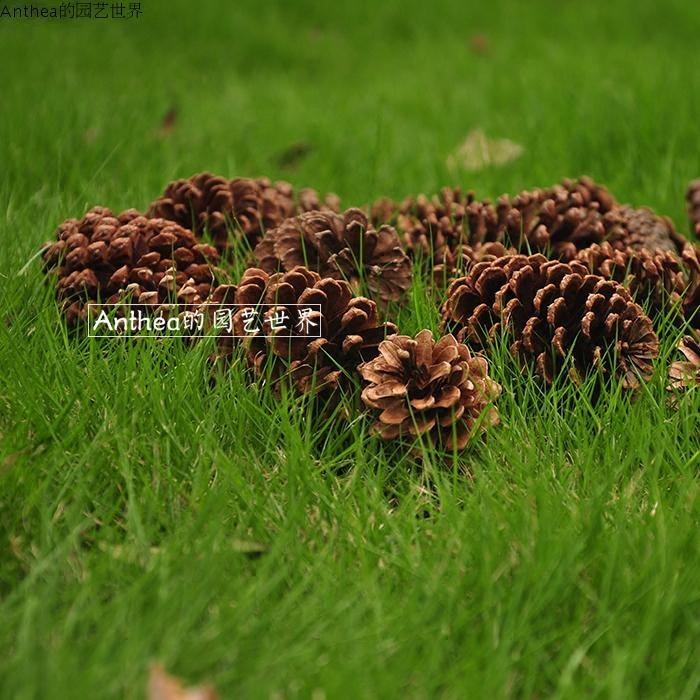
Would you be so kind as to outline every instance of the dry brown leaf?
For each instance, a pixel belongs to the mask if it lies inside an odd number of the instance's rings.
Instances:
[[[670,383],[668,389],[684,390],[689,390],[693,388],[700,388],[700,340],[695,338],[691,335],[687,335],[682,338],[677,348],[684,357],[684,361],[676,361],[671,364],[669,370]]]
[[[472,171],[478,171],[490,165],[501,165],[515,160],[521,156],[524,150],[523,146],[509,139],[489,139],[482,129],[478,128],[471,131],[460,145],[447,158],[447,167],[452,170],[461,169]]]
[[[95,127],[89,127],[83,134],[83,138],[84,142],[90,144],[96,141],[100,134],[100,129]]]
[[[161,120],[161,135],[165,136],[172,133],[176,124],[178,116],[178,110],[176,106],[171,106],[164,115]]]
[[[293,168],[297,166],[313,152],[314,148],[310,143],[301,141],[292,144],[277,154],[276,159],[280,167],[285,168]]]
[[[152,665],[148,683],[148,700],[218,700],[219,696],[211,686],[205,686],[186,689],[178,679],[167,674],[161,665]]]
[[[470,37],[469,41],[469,45],[472,52],[476,54],[484,54],[488,53],[490,45],[487,36],[483,34],[475,34]]]
[[[269,550],[268,546],[259,542],[237,539],[232,540],[232,547],[235,552],[241,553],[251,558],[256,558],[261,556]]]

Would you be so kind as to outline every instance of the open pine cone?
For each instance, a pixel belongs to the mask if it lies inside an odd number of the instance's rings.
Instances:
[[[455,250],[445,249],[440,257],[435,257],[433,261],[431,280],[434,288],[442,293],[454,279],[467,274],[476,263],[495,260],[506,255],[516,254],[513,248],[506,249],[501,243],[491,243],[477,243],[472,246],[466,245],[457,246]]]
[[[414,338],[401,335],[391,335],[379,345],[379,355],[374,359],[361,365],[358,371],[367,384],[361,395],[366,406],[382,411],[372,429],[386,440],[406,436],[426,438],[437,447],[444,450],[463,449],[473,434],[498,422],[498,414],[490,404],[500,394],[501,386],[488,377],[488,362],[482,357],[472,356],[467,346],[459,342],[451,335],[447,335],[435,342],[430,330],[423,330]]]
[[[616,249],[606,242],[580,251],[575,259],[584,264],[590,273],[620,282],[628,289],[635,301],[646,305],[652,318],[656,321],[669,316],[679,325],[687,322],[693,327],[700,327],[700,250],[686,241],[681,256],[664,249],[649,250],[645,248],[637,249]]]
[[[261,269],[269,273],[292,270],[299,265],[318,272],[321,276],[348,281],[354,291],[359,291],[363,281],[375,299],[385,302],[399,299],[411,284],[411,262],[401,248],[396,231],[388,225],[375,229],[361,209],[351,208],[340,214],[329,212],[308,212],[286,220],[276,228],[268,231],[255,249],[255,257]]]
[[[652,360],[658,356],[658,340],[651,321],[621,284],[589,273],[584,265],[575,261],[569,264],[548,260],[544,255],[537,254],[530,256],[511,256],[475,265],[468,276],[456,280],[450,287],[442,314],[442,328],[458,332],[458,338],[483,347],[503,333],[510,345],[511,354],[524,364],[532,366],[546,382],[551,382],[565,367],[569,367],[569,376],[577,382],[596,369],[621,380],[625,388],[635,388],[652,373]]]
[[[594,183],[590,178],[584,177],[577,180],[566,180],[547,189],[522,192],[512,199],[503,194],[493,205],[489,199],[478,201],[472,192],[463,193],[459,188],[444,188],[431,199],[423,195],[408,198],[398,204],[386,199],[379,200],[371,208],[372,220],[378,223],[386,222],[395,225],[409,255],[429,260],[433,268],[433,276],[436,281],[460,272],[466,272],[470,264],[482,257],[481,249],[485,245],[484,260],[492,255],[491,244],[499,244],[501,254],[543,252],[554,258],[571,259],[579,250],[609,237],[603,216],[617,204],[605,188]]]
[[[314,190],[301,190],[296,201],[293,187],[285,182],[272,183],[268,178],[235,178],[231,180],[205,172],[170,183],[161,197],[152,203],[148,211],[150,216],[166,218],[192,230],[199,237],[207,229],[217,249],[223,254],[230,246],[229,228],[233,229],[252,246],[257,243],[265,230],[275,226],[285,219],[301,211],[320,209],[338,210],[338,201],[336,195],[330,195],[322,202]]]
[[[546,253],[554,259],[568,260],[574,257],[577,251],[594,243],[603,241],[607,235],[602,217],[616,205],[616,201],[606,188],[584,176],[577,180],[565,179],[561,183],[545,189],[520,192],[510,203],[512,210],[508,216],[508,242],[523,253],[534,252]]]
[[[499,257],[516,250],[505,248],[499,240],[505,229],[505,221],[499,222],[498,218],[504,211],[475,202],[472,192],[463,197],[459,188],[443,188],[440,194],[429,199],[423,194],[414,199],[409,197],[398,206],[385,199],[373,204],[372,211],[372,221],[391,220],[402,238],[404,249],[412,259],[418,258],[430,267],[432,285],[439,290],[444,290],[449,282],[461,274],[466,274],[474,263]],[[491,233],[484,239],[477,235],[471,237],[468,233],[469,221],[479,217],[471,216],[467,221],[467,211],[478,206],[486,213],[477,225],[485,226],[487,220],[491,226]]]
[[[259,377],[269,377],[275,382],[287,378],[299,393],[326,392],[346,386],[359,364],[376,356],[378,346],[387,334],[396,333],[394,324],[379,322],[376,303],[364,297],[353,297],[351,288],[346,281],[325,278],[303,267],[296,267],[292,271],[270,275],[261,269],[251,268],[245,271],[234,294],[235,304],[245,305],[234,309],[232,322],[233,334],[220,334],[218,341],[219,355],[226,356],[236,342],[242,342],[246,350],[249,363]],[[252,322],[251,309],[258,311],[256,322]],[[222,296],[216,291],[213,297],[214,303]],[[260,333],[252,334],[257,327]]]
[[[494,205],[488,200],[477,201],[471,191],[463,195],[459,188],[443,188],[439,194],[429,199],[423,195],[396,204],[388,200],[378,200],[371,209],[373,220],[394,223],[409,254],[421,254],[439,261],[447,250],[454,255],[459,245],[475,247],[485,243],[501,243],[506,249],[525,254],[540,252],[553,259],[568,261],[593,244],[607,242],[615,248],[659,249],[678,252],[682,249],[684,241],[675,230],[671,221],[646,208],[638,209],[619,205],[605,187],[598,185],[586,176],[576,180],[566,179],[552,187],[522,192],[512,198],[502,194]]]
[[[592,245],[606,243],[617,249],[629,248],[680,252],[685,241],[676,231],[670,219],[656,215],[651,209],[645,207],[636,209],[626,205],[620,205],[605,187],[596,184],[587,176],[574,181],[566,179],[560,184],[546,189],[520,193],[512,200],[512,207],[520,213],[520,222],[511,213],[511,219],[517,223],[514,228],[511,222],[508,231],[512,245],[516,245],[522,253],[543,252],[553,259],[569,261],[575,258],[578,252]],[[517,232],[521,227],[525,235],[518,246],[516,240]]]
[[[506,241],[511,207],[506,197],[500,198],[495,208],[489,200],[477,201],[473,192],[462,193],[461,188],[444,188],[430,199],[423,194],[414,197],[408,197],[398,204],[386,199],[378,200],[371,208],[372,221],[378,224],[387,223],[395,226],[409,255],[426,258],[439,257],[444,248],[453,251],[460,245],[476,246],[481,244]]]
[[[128,296],[131,301],[155,306],[174,300],[186,306],[198,304],[208,296],[214,283],[214,270],[211,265],[219,259],[216,249],[197,241],[191,232],[166,219],[150,219],[133,210],[128,210],[116,217],[108,208],[94,207],[81,220],[69,219],[58,227],[57,241],[48,243],[43,256],[45,272],[57,278],[55,293],[70,326],[86,318],[86,301],[114,303]]]
[[[685,357],[685,361],[676,361],[672,363],[669,370],[670,384],[669,389],[683,389],[700,388],[700,342],[694,337],[688,335],[683,337],[679,344],[678,349]]]

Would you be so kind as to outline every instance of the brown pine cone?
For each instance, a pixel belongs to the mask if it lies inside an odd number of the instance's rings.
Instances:
[[[488,199],[481,202],[469,201],[466,207],[467,226],[465,232],[468,243],[487,241],[498,241],[523,253],[536,252],[546,252],[554,258],[567,258],[573,256],[576,251],[604,238],[605,231],[601,221],[603,215],[615,205],[615,200],[606,189],[585,176],[575,180],[565,179],[559,184],[544,189],[521,192],[511,200],[507,195],[501,195],[494,207]]]
[[[440,216],[440,212],[423,194],[417,198],[414,209],[415,213],[407,213],[402,209],[397,218],[397,230],[402,233],[405,250],[415,257],[421,257],[427,260],[441,257],[445,251],[450,250],[459,243],[462,238],[460,224],[454,218],[447,215]]]
[[[565,180],[560,184],[540,190],[521,192],[511,200],[506,194],[499,197],[495,205],[488,200],[477,201],[471,191],[463,195],[459,188],[443,188],[439,194],[429,199],[423,195],[416,198],[408,198],[399,205],[393,205],[389,200],[381,200],[372,207],[373,220],[394,221],[409,253],[440,258],[447,247],[453,254],[459,245],[475,246],[479,244],[496,242],[524,253],[542,252],[556,258],[567,259],[573,258],[578,250],[606,239],[607,233],[604,223],[604,215],[616,205],[614,198],[605,188],[596,184],[588,176],[575,180]]]
[[[45,273],[57,277],[56,294],[70,326],[86,318],[86,302],[102,301],[112,304],[128,296],[134,302],[156,305],[176,299],[183,304],[196,304],[208,296],[214,281],[214,271],[211,265],[219,259],[216,249],[197,241],[191,232],[166,219],[150,219],[131,209],[117,216],[107,209],[95,206],[81,220],[69,219],[58,227],[57,241],[48,243],[43,256]]]
[[[267,232],[255,249],[255,257],[260,267],[267,272],[289,271],[298,266],[304,266],[318,272],[321,276],[348,281],[354,291],[360,291],[363,281],[374,298],[385,302],[399,299],[411,284],[411,262],[401,248],[396,231],[390,225],[375,229],[361,209],[351,208],[340,214],[329,212],[308,212],[282,222],[278,227]]]
[[[691,232],[700,238],[700,179],[689,182],[686,196],[687,208]]]
[[[439,257],[445,248],[454,251],[458,245],[474,245],[491,242],[503,242],[507,239],[508,217],[511,208],[506,197],[500,198],[495,208],[489,200],[477,201],[471,191],[463,195],[460,188],[444,188],[430,199],[422,194],[414,198],[410,196],[397,205],[388,200],[380,200],[372,206],[372,221],[385,221],[395,226],[409,255],[430,258],[434,255]]]
[[[415,338],[399,335],[391,335],[379,345],[379,355],[374,359],[361,365],[358,371],[367,384],[361,395],[366,407],[382,410],[372,430],[387,440],[404,436],[425,437],[437,447],[446,450],[463,449],[472,435],[498,422],[498,413],[489,404],[500,394],[501,386],[488,377],[488,362],[482,357],[472,356],[467,346],[456,341],[452,335],[446,335],[435,343],[430,330],[422,330]]]
[[[619,249],[627,247],[680,252],[685,242],[668,218],[658,216],[648,208],[635,209],[625,205],[619,205],[607,189],[584,176],[576,180],[566,179],[559,184],[547,188],[521,192],[512,199],[503,194],[493,206],[489,200],[477,201],[471,191],[463,195],[459,189],[442,188],[440,194],[429,199],[423,195],[405,200],[398,205],[388,200],[380,200],[371,208],[373,221],[387,221],[395,224],[409,254],[442,257],[445,247],[453,252],[458,244],[473,245],[486,242],[499,242],[524,254],[540,252],[551,258],[566,261],[574,259],[579,251],[597,243],[607,242]]]
[[[687,323],[694,327],[700,327],[700,249],[686,242],[681,256],[663,249],[649,250],[645,248],[637,249],[630,248],[615,249],[609,242],[579,251],[575,259],[584,264],[590,273],[620,282],[628,289],[634,300],[641,304],[646,304],[652,319],[659,320],[669,316],[678,324]]]
[[[458,333],[458,338],[483,347],[503,333],[510,344],[510,353],[525,365],[533,366],[538,374],[549,384],[571,362],[569,376],[577,382],[596,369],[622,380],[625,389],[639,386],[639,378],[647,378],[652,372],[652,360],[658,356],[658,339],[653,330],[651,321],[621,284],[589,273],[583,264],[575,261],[569,264],[548,260],[544,255],[536,254],[531,256],[511,256],[475,265],[469,275],[455,281],[450,287],[442,314],[442,327]]]
[[[653,210],[647,207],[635,208],[624,205],[615,207],[605,214],[603,221],[606,232],[606,240],[618,248],[646,249],[650,251],[666,251],[675,253],[680,252],[687,242],[675,229],[672,221],[667,217],[658,216]]]
[[[373,203],[369,208],[370,216],[370,220],[375,227],[378,227],[385,224],[396,226],[397,217],[399,212],[399,204],[393,200],[387,197],[383,197]]]
[[[570,203],[576,206],[584,206],[588,207],[593,204],[597,204],[598,210],[603,214],[616,206],[616,199],[605,186],[595,183],[591,177],[583,175],[577,179],[566,178],[558,185],[548,189],[552,192],[563,188],[568,193],[567,198]]]
[[[457,246],[454,251],[445,248],[441,258],[434,258],[431,277],[434,288],[442,293],[458,277],[466,275],[476,263],[495,260],[506,255],[517,254],[514,248],[507,249],[500,243],[477,243],[472,246],[467,245]]]
[[[336,195],[329,195],[323,203],[313,190],[301,190],[297,204],[292,186],[284,182],[271,183],[268,178],[235,178],[230,180],[207,173],[200,173],[188,179],[174,181],[167,186],[163,195],[152,203],[148,211],[150,216],[166,218],[175,222],[201,236],[207,229],[220,253],[224,253],[232,244],[229,234],[229,229],[233,230],[252,247],[257,243],[266,229],[271,228],[300,211],[315,209],[337,209],[338,201]]]
[[[475,262],[499,257],[515,250],[505,248],[497,239],[502,238],[506,220],[498,221],[505,212],[501,207],[494,209],[491,205],[475,202],[473,193],[469,192],[463,197],[459,188],[443,188],[440,193],[429,200],[425,195],[406,199],[399,205],[387,199],[378,200],[371,208],[371,220],[376,224],[391,222],[398,231],[409,257],[424,260],[432,270],[431,280],[435,289],[443,291],[456,276],[466,273]],[[473,236],[465,235],[471,222],[475,222],[480,232]],[[478,209],[481,216],[473,213]]]
[[[512,210],[508,217],[508,244],[516,247],[522,252],[542,252],[555,259],[568,260],[573,258],[577,251],[607,238],[602,216],[616,205],[615,199],[604,186],[598,185],[586,175],[577,180],[565,179],[559,184],[541,190],[525,191],[515,196],[511,203]]]
[[[251,268],[245,271],[235,292],[235,304],[242,305],[233,310],[233,334],[220,334],[218,344],[219,355],[225,357],[238,341],[246,348],[249,363],[258,376],[278,382],[286,377],[299,393],[318,393],[346,387],[358,364],[376,357],[378,345],[387,334],[395,333],[397,329],[392,323],[380,323],[375,302],[363,297],[353,297],[351,287],[346,281],[324,278],[302,266],[289,271],[270,275],[261,269]],[[216,291],[212,301],[218,301]]]
[[[678,349],[685,357],[685,361],[676,361],[672,363],[669,369],[670,384],[668,389],[683,389],[700,388],[700,342],[688,334],[687,336],[683,337],[679,344]]]
[[[297,210],[293,214],[297,214],[314,211],[326,211],[339,212],[341,204],[340,199],[335,193],[329,193],[321,200],[316,190],[310,188],[306,188],[299,191]]]
[[[539,191],[522,193],[513,199],[512,206],[520,212],[522,230],[526,232],[527,249],[536,252],[543,252],[553,259],[567,261],[575,258],[577,252],[595,244],[606,242],[619,249],[627,247],[636,249],[663,250],[679,252],[686,241],[676,232],[671,220],[657,215],[647,207],[636,209],[626,205],[620,205],[605,187],[595,184],[589,177],[583,177],[575,181],[566,179],[561,184]],[[515,244],[512,225],[509,230]],[[527,252],[521,244],[520,251]]]

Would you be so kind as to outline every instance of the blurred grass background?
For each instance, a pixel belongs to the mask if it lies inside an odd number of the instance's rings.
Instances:
[[[339,193],[346,207],[458,184],[482,197],[552,184],[566,176],[592,175],[624,202],[651,206],[687,231],[682,194],[689,179],[700,176],[699,5],[688,2],[498,2],[206,3],[145,1],[140,20],[0,20],[0,615],[0,696],[16,698],[142,697],[147,667],[154,659],[193,682],[211,678],[225,697],[294,697],[695,698],[700,687],[699,401],[697,396],[676,410],[666,405],[662,370],[636,403],[612,393],[595,408],[572,389],[542,393],[516,376],[503,358],[495,358],[491,370],[505,388],[499,407],[504,424],[463,458],[472,478],[422,469],[401,451],[369,439],[364,419],[321,425],[248,386],[241,371],[207,392],[206,350],[155,344],[100,346],[67,338],[36,262],[17,275],[62,220],[96,205],[145,208],[171,179],[206,170],[225,175],[263,176]],[[448,172],[445,159],[474,127],[524,145],[521,159],[475,172]],[[418,291],[401,312],[407,331],[436,323],[437,312]],[[175,109],[173,130],[164,134],[161,120]],[[473,36],[484,36],[488,50],[473,51]],[[289,151],[308,150],[290,163]]]
[[[344,3],[330,9],[323,3],[143,3],[144,13],[138,20],[2,21],[0,32],[3,63],[2,145],[8,193],[62,200],[69,215],[98,200],[114,207],[145,206],[170,179],[205,169],[228,174],[265,174],[324,190],[336,190],[347,203],[360,203],[382,194],[396,197],[423,190],[431,192],[455,177],[445,169],[445,158],[475,126],[523,144],[527,151],[519,163],[466,176],[462,183],[486,197],[552,183],[564,176],[586,173],[609,185],[622,201],[653,206],[683,223],[683,187],[698,171],[697,139],[698,87],[696,50],[700,21],[692,3],[565,3],[541,1],[526,5],[502,0],[488,5],[438,2],[429,7],[420,2]],[[291,169],[280,166],[279,155],[301,141],[314,149]],[[168,138],[159,138],[160,119],[173,106],[179,111],[175,130]],[[470,38],[478,33],[487,38],[488,50],[482,55],[470,50]]]

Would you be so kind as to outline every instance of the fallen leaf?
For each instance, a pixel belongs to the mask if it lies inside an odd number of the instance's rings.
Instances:
[[[90,144],[96,141],[100,134],[100,130],[96,127],[89,127],[83,134],[83,138],[84,142]]]
[[[287,168],[295,167],[313,151],[313,147],[311,144],[304,142],[297,142],[282,151],[277,155],[276,159],[279,166]]]
[[[178,113],[177,107],[173,106],[166,112],[161,121],[161,135],[169,135],[173,131],[177,121]]]
[[[22,552],[22,548],[23,538],[20,536],[11,535],[9,539],[10,543],[10,548],[12,553],[20,562],[23,558]]]
[[[161,548],[152,546],[147,549],[126,546],[121,544],[115,544],[99,542],[97,546],[103,552],[108,554],[116,560],[140,566],[145,567],[152,563],[153,559],[161,553]]]
[[[251,558],[257,558],[268,551],[268,547],[261,543],[237,539],[233,540],[232,547],[235,552],[243,553],[244,554]]]
[[[8,454],[4,459],[0,465],[0,476],[1,476],[10,471],[10,470],[16,463],[19,459],[25,455],[27,450],[25,449],[16,452]]]
[[[320,27],[316,26],[309,28],[308,33],[309,38],[315,41],[321,40],[324,36],[324,31]]]
[[[148,683],[148,700],[218,700],[218,695],[211,686],[205,686],[193,688],[184,688],[182,684],[178,679],[167,674],[160,665],[152,665]]]
[[[488,53],[490,46],[488,38],[483,34],[475,34],[470,37],[469,41],[469,45],[472,52],[476,54],[484,54]]]
[[[508,139],[489,139],[482,129],[475,129],[470,132],[462,143],[447,158],[446,164],[449,169],[454,170],[460,168],[465,170],[474,171],[480,170],[490,165],[501,165],[515,160],[522,155],[524,150],[522,145]]]
[[[5,457],[3,462],[4,466],[10,467],[22,456],[23,456],[26,450],[20,450],[9,454]]]

